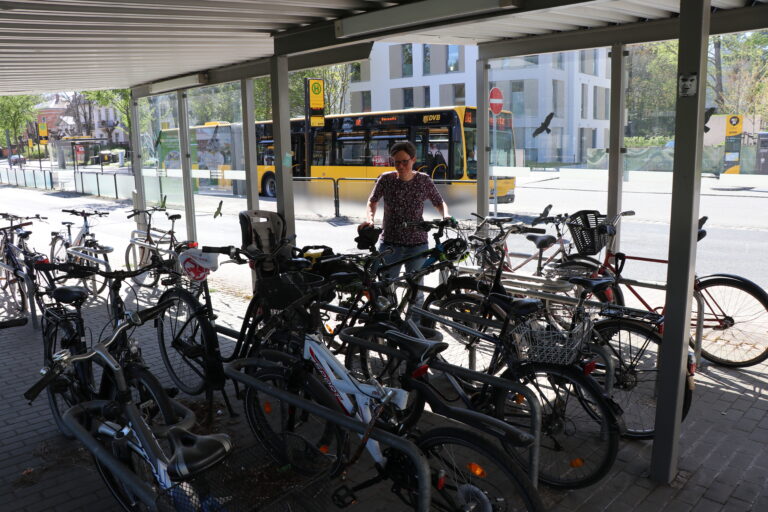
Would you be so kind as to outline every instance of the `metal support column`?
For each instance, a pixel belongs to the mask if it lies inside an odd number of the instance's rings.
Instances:
[[[608,165],[608,183],[607,214],[610,219],[622,210],[622,178],[624,174],[624,152],[625,102],[626,83],[625,60],[626,54],[622,43],[612,44],[610,57],[611,67],[611,88]],[[619,224],[616,235],[613,239],[613,252],[619,252],[620,234],[621,225]]]
[[[293,162],[291,144],[289,99],[288,60],[286,56],[278,55],[270,58],[270,67],[273,125],[273,136],[275,151],[275,162],[277,193],[277,211],[285,217],[288,237],[295,234],[294,198],[292,184],[292,166]]]
[[[247,209],[252,210],[258,210],[259,206],[257,162],[257,149],[255,131],[254,98],[254,94],[253,79],[249,78],[240,80],[241,86],[241,95],[243,128],[242,132],[244,152],[244,167],[246,178],[246,189]]]
[[[489,118],[489,70],[490,66],[487,59],[478,59],[476,63],[477,75],[476,95],[477,99],[477,114],[476,119],[477,127],[476,140],[477,152],[477,214],[487,217],[489,209],[489,169],[490,155]]]
[[[135,95],[135,90],[131,90],[131,98],[129,115],[131,128],[130,136],[131,154],[131,166],[134,178],[135,187],[134,194],[134,203],[133,207],[136,209],[146,209],[146,205],[142,165],[143,154],[141,154],[140,135],[141,130],[138,107],[138,99]],[[136,215],[137,230],[146,230],[146,225],[144,215]]]
[[[177,93],[178,117],[178,127],[182,172],[182,179],[186,228],[186,238],[190,240],[198,240],[196,229],[194,197],[192,185],[191,168],[191,156],[189,148],[189,127],[187,105],[187,92],[180,89]]]
[[[703,109],[705,102],[707,53],[710,24],[710,0],[681,2],[676,115],[669,253],[664,333],[659,355],[660,366],[658,388],[660,392],[658,397],[650,475],[656,482],[669,483],[675,478],[678,467],[681,409],[685,379],[684,369],[690,335],[690,320],[696,251],[697,220],[699,211],[700,174],[703,139]]]

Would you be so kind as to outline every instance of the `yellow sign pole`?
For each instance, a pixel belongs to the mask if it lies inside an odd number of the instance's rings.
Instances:
[[[741,141],[743,130],[743,116],[739,115],[732,115],[727,118],[725,126],[724,161],[724,174],[740,174],[740,163]]]

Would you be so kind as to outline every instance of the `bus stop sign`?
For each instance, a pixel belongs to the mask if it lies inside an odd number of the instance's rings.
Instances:
[[[493,87],[490,91],[489,95],[489,99],[490,109],[493,114],[497,115],[501,113],[503,105],[503,95],[501,90],[497,87]]]

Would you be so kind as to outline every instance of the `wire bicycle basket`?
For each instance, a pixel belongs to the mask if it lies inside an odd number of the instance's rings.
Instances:
[[[284,309],[292,303],[299,299],[313,289],[323,284],[325,279],[321,276],[307,272],[291,271],[274,276],[264,277],[259,280],[257,284],[257,293],[274,309]]]
[[[605,246],[607,242],[608,236],[601,228],[607,217],[594,210],[583,210],[577,212],[570,216],[566,223],[569,229],[578,253],[584,255],[597,255]]]
[[[570,331],[555,329],[549,325],[544,325],[536,321],[524,322],[517,326],[510,332],[516,346],[518,359],[523,361],[564,365],[570,365],[577,359],[582,347],[590,337],[592,329],[592,323],[591,319],[585,319]]]

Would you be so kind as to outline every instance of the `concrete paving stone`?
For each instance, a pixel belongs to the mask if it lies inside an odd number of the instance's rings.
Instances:
[[[714,501],[724,504],[727,503],[730,496],[736,487],[735,485],[716,480],[708,488],[704,495],[705,498]]]
[[[669,486],[665,485],[659,485],[651,491],[644,501],[647,503],[650,503],[662,506],[669,502],[672,498],[677,492],[677,490]]]
[[[749,432],[753,431],[759,423],[759,421],[753,419],[743,418],[734,424],[734,428],[740,431]]]
[[[660,510],[664,512],[689,512],[692,508],[690,504],[678,501],[674,501],[667,504]]]
[[[621,494],[620,499],[613,502],[613,505],[618,506],[618,510],[632,510],[639,505],[644,502],[644,501],[650,493],[650,490],[641,486],[634,484],[628,488]],[[612,505],[611,510],[617,510]]]
[[[731,497],[750,503],[752,503],[766,490],[754,483],[746,481],[741,481],[733,492]]]
[[[689,505],[693,505],[701,499],[706,491],[707,487],[691,483],[690,481],[674,496],[674,501],[685,503]]]
[[[722,504],[711,500],[706,498],[702,498],[699,502],[697,502],[691,510],[698,512],[719,512],[722,508]]]
[[[766,411],[755,407],[755,403],[753,403],[749,410],[745,411],[744,418],[747,419],[761,421],[766,415]]]
[[[740,398],[733,402],[730,408],[734,410],[744,411],[745,412],[749,410],[754,405],[755,401],[752,399]]]
[[[753,510],[753,507],[751,503],[737,499],[731,499],[721,508],[721,512],[749,512]]]
[[[759,442],[764,443],[768,443],[768,429],[763,428],[758,425],[749,435],[749,439]]]

